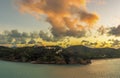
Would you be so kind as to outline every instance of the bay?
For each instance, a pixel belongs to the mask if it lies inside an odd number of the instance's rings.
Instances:
[[[120,59],[104,59],[102,60],[94,60],[93,59],[92,64],[86,65],[57,65],[47,64],[49,65],[45,64],[38,64],[22,63],[10,62],[4,61],[0,61],[0,78],[120,78]]]

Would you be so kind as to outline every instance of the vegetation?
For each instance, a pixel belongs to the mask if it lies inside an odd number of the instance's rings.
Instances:
[[[120,49],[108,48],[90,48],[83,46],[70,46],[72,47],[68,47],[67,50],[72,53],[74,53],[78,55],[81,55],[79,56],[83,58],[96,59],[100,59],[104,58],[102,59],[107,58],[120,58]]]
[[[80,45],[78,46],[71,46],[67,48],[62,48],[58,46],[51,46],[43,47],[45,46],[35,47],[36,46],[32,47],[28,47],[14,48],[2,47],[1,45],[0,50],[0,59],[3,60],[19,62],[30,62],[36,64],[87,64],[91,63],[91,59],[95,59],[108,58],[119,58],[120,56],[120,49],[106,48],[89,48],[84,46],[80,46]]]

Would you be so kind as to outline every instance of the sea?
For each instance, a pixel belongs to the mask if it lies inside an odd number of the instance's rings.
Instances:
[[[120,78],[120,59],[104,59],[100,60],[92,60],[92,64],[86,65],[74,64],[76,65],[65,65],[49,64],[34,64],[26,63],[12,62],[4,61],[0,61],[0,78]]]

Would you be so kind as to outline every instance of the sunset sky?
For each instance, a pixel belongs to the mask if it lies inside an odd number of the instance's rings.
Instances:
[[[33,32],[38,32],[41,30],[44,32],[51,32],[51,33],[54,37],[54,38],[58,39],[58,37],[62,38],[68,36],[72,37],[71,40],[71,44],[75,44],[79,42],[77,41],[81,41],[80,44],[86,44],[86,41],[94,41],[93,43],[89,43],[89,45],[92,44],[98,43],[103,40],[104,41],[100,44],[104,45],[105,44],[114,46],[113,44],[117,45],[118,46],[119,45],[119,41],[120,31],[119,32],[120,26],[119,28],[120,20],[120,4],[119,6],[120,0],[58,0],[58,2],[55,1],[57,0],[0,0],[0,31],[1,35],[4,31],[18,30],[20,33],[24,32],[28,33]],[[84,38],[83,33],[87,33],[87,37],[85,37]],[[16,40],[14,39],[10,41],[14,42]],[[0,36],[0,39],[2,39],[2,36]],[[101,28],[99,27],[103,26],[103,28]],[[31,39],[26,39],[27,41]],[[92,31],[92,35],[90,35],[91,33]],[[107,41],[105,40],[109,40],[109,42]],[[77,17],[80,16],[80,18]],[[3,41],[1,40],[0,40],[1,42]],[[113,28],[110,27],[115,27]],[[86,32],[83,31],[88,31]],[[106,43],[111,43],[109,44]],[[99,46],[101,45],[96,45]]]

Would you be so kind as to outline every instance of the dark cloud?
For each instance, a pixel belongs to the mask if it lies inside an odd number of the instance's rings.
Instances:
[[[12,31],[8,34],[13,38],[20,38],[22,36],[21,33],[18,32],[18,30],[10,30]]]
[[[31,38],[39,38],[39,33],[35,32],[31,32],[30,35]]]
[[[82,40],[81,43],[83,45],[91,47],[94,46],[98,45],[98,43],[96,42],[91,42],[87,40]]]
[[[4,36],[0,34],[0,44],[5,44],[6,43],[5,40]]]
[[[33,39],[32,39],[27,43],[30,44],[35,44],[37,42]]]
[[[111,27],[108,33],[109,35],[120,36],[120,25],[116,26],[118,27]]]
[[[33,43],[34,41],[32,40],[36,39],[40,38],[44,40],[45,41],[57,41],[61,39],[53,37],[50,33],[42,31],[42,29],[39,33],[37,32],[29,32],[31,33],[24,32],[20,32],[17,30],[13,30],[9,31],[5,30],[1,35],[0,33],[0,43],[3,44],[13,44],[11,43],[20,44],[27,44],[27,39],[31,39],[31,41],[28,43]]]
[[[30,36],[28,33],[24,32],[21,34],[23,38],[29,38]]]
[[[113,40],[113,44],[112,45],[113,47],[120,44],[120,41],[118,40]]]
[[[7,36],[2,34],[0,34],[0,44],[6,44],[10,43],[11,40],[9,39],[12,39]]]
[[[9,37],[7,38],[6,39],[8,44],[11,44],[13,42],[13,38]]]
[[[55,41],[55,39],[51,36],[53,35],[49,35],[47,32],[41,31],[39,33],[40,38],[44,39],[42,40],[51,41]]]
[[[100,35],[102,35],[106,34],[107,29],[103,26],[102,26],[100,27],[99,27],[97,31],[98,31]]]
[[[26,44],[27,43],[25,39],[22,39],[20,44]]]
[[[104,41],[103,43],[102,41],[100,47],[106,47],[107,43],[107,42]]]

